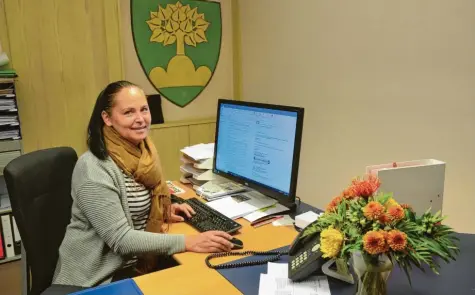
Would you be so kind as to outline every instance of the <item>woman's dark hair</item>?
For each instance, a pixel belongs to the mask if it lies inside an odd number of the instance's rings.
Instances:
[[[117,81],[111,83],[104,88],[98,96],[89,122],[88,129],[87,143],[90,151],[98,158],[102,160],[106,159],[108,155],[105,144],[103,130],[104,122],[102,118],[102,112],[105,111],[109,113],[116,95],[118,93],[124,88],[133,87],[138,87],[138,86],[128,81]]]

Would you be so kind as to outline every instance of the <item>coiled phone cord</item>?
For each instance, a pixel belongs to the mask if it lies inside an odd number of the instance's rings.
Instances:
[[[286,255],[289,253],[286,251],[246,251],[242,252],[228,252],[216,253],[208,255],[205,260],[206,264],[209,268],[216,269],[222,269],[242,267],[258,265],[265,264],[276,261],[280,259],[282,255]],[[211,259],[220,257],[237,256],[248,256],[246,255],[263,256],[273,256],[264,259],[251,261],[241,262],[236,263],[230,262],[225,263],[216,265],[212,265],[210,262]]]

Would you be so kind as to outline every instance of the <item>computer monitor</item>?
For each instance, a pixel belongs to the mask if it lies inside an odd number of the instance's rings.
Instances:
[[[295,202],[303,122],[304,108],[220,99],[218,103],[213,173],[247,186],[277,200],[284,205],[293,207]]]

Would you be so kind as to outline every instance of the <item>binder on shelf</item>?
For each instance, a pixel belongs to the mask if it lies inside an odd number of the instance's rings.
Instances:
[[[371,174],[377,176],[381,182],[380,191],[393,193],[399,203],[409,203],[417,214],[423,214],[429,207],[433,213],[442,209],[444,191],[445,173],[445,162],[432,159],[419,160],[402,162],[397,162],[379,165],[368,166],[366,169],[367,174]]]
[[[0,226],[0,260],[2,260],[6,258],[5,256],[4,245],[4,241],[2,231]]]
[[[4,242],[5,246],[6,258],[15,257],[14,244],[12,229],[10,219],[10,214],[6,214],[1,216],[3,234]]]
[[[13,229],[14,243],[14,249],[15,255],[20,255],[21,253],[21,239],[17,225],[15,219],[13,215],[11,215],[11,220]]]

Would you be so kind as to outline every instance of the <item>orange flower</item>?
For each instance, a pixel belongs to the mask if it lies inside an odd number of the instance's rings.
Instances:
[[[351,185],[350,188],[355,196],[358,196],[367,198],[373,195],[378,189],[380,185],[380,181],[379,180],[376,176],[370,175],[369,175],[366,180],[362,180],[358,179],[353,180]]]
[[[388,232],[383,230],[379,230],[379,234],[380,232],[383,236],[385,241],[384,251],[382,252],[386,252],[389,251],[389,247],[390,249],[388,242],[389,233]]]
[[[405,217],[405,213],[403,208],[399,205],[395,205],[395,206],[390,207],[387,212],[391,221],[398,221],[404,218]]]
[[[384,252],[386,248],[386,242],[382,233],[377,231],[368,231],[363,237],[363,244],[364,250],[370,254],[375,255],[379,254]]]
[[[391,223],[391,219],[387,213],[384,214],[379,217],[379,222],[384,225]]]
[[[375,201],[370,201],[363,209],[363,213],[365,217],[369,220],[376,220],[380,218],[385,212],[385,208],[380,203]]]
[[[341,196],[344,198],[348,199],[352,199],[356,197],[354,192],[351,187],[350,187],[346,189],[342,192]]]
[[[334,212],[343,199],[341,196],[337,196],[328,204],[326,208],[326,212]]]
[[[405,233],[398,230],[393,230],[388,233],[388,235],[387,242],[393,251],[402,251],[406,248],[407,242],[407,236]]]

